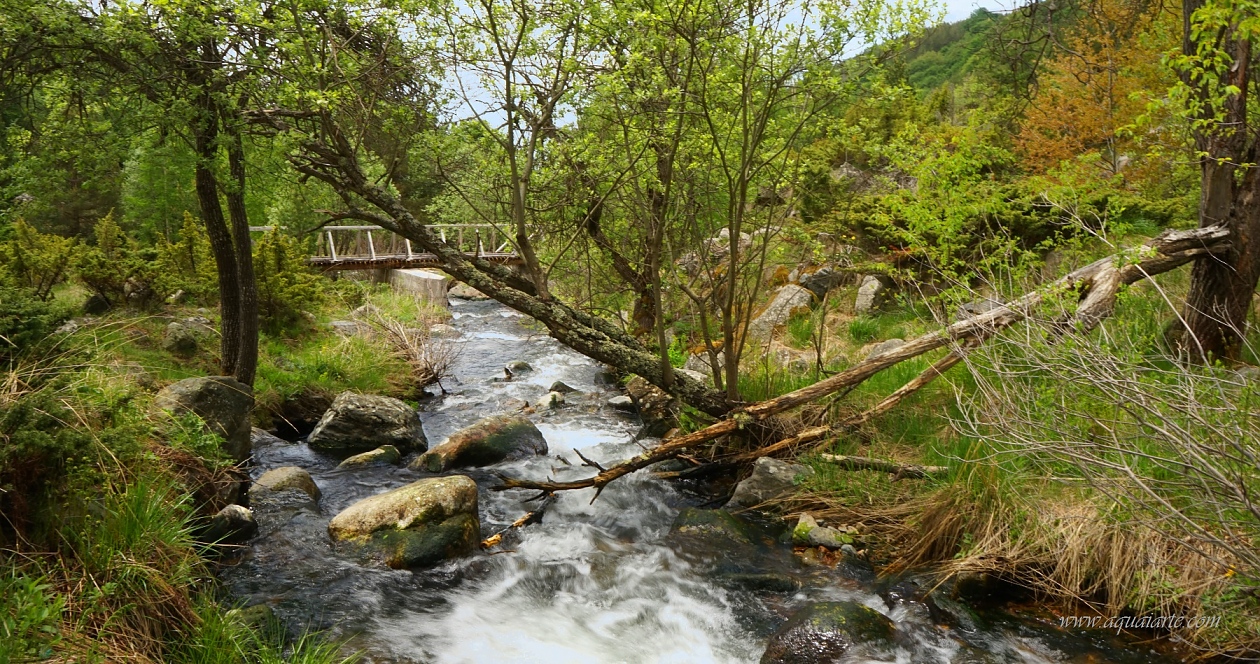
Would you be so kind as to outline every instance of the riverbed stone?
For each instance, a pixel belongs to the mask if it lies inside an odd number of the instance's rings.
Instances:
[[[505,365],[505,369],[512,374],[528,372],[533,371],[533,367],[527,362],[523,360],[516,360],[509,362]]]
[[[802,513],[792,532],[793,543],[802,546],[815,547],[819,546],[834,550],[838,550],[845,546],[850,546],[854,540],[852,535],[847,531],[820,525],[813,516],[807,513]]]
[[[311,476],[306,470],[296,466],[288,466],[269,470],[259,477],[250,488],[251,499],[262,491],[277,492],[288,490],[298,490],[304,493],[312,500],[318,500],[322,494]]]
[[[202,537],[206,542],[226,544],[238,544],[248,541],[258,532],[258,524],[250,510],[242,506],[233,504],[225,507],[215,514]]]
[[[455,282],[449,287],[448,294],[450,298],[460,299],[472,301],[482,301],[490,299],[489,297],[472,287],[462,282]]]
[[[252,448],[268,447],[276,445],[287,445],[291,443],[265,430],[256,427],[250,429],[250,443]]]
[[[687,535],[726,540],[740,544],[752,544],[755,538],[748,525],[735,515],[727,511],[692,508],[685,508],[677,516],[672,528],[673,532]]]
[[[340,463],[338,468],[355,468],[376,465],[389,465],[398,463],[401,459],[401,455],[398,449],[391,445],[385,445],[373,450],[351,456]]]
[[[750,337],[758,339],[768,339],[776,328],[785,324],[792,315],[808,311],[814,300],[814,294],[807,288],[794,284],[787,284],[777,291],[772,300],[760,314],[749,324],[748,333]]]
[[[563,394],[568,394],[578,392],[576,389],[561,381],[554,381],[549,388],[549,392],[557,392]]]
[[[565,395],[557,391],[553,391],[545,395],[542,401],[542,406],[549,409],[557,409],[565,404]]]
[[[751,591],[788,593],[795,592],[801,588],[801,583],[793,577],[786,574],[767,572],[734,572],[719,575],[719,579],[732,585]]]
[[[800,464],[795,464],[767,457],[756,459],[751,475],[737,484],[736,488],[730,500],[725,505],[724,510],[750,508],[790,493],[801,480],[814,474],[813,468]]]
[[[634,403],[633,399],[625,395],[618,395],[607,400],[607,405],[616,410],[627,412],[635,412],[637,408]]]
[[[531,456],[548,454],[547,442],[539,430],[527,417],[515,415],[497,415],[480,420],[469,426],[454,433],[443,443],[433,448],[412,462],[410,469],[438,473],[452,468],[485,466],[504,461],[521,459]]]
[[[893,622],[881,613],[856,602],[814,602],[796,612],[771,638],[761,660],[761,664],[815,664],[835,661],[858,650],[870,655],[889,655],[894,649],[895,626]]]
[[[308,438],[308,444],[313,448],[334,453],[354,453],[372,450],[384,445],[392,445],[402,452],[428,449],[428,444],[417,411],[400,400],[391,397],[344,392],[337,396]]]
[[[393,568],[409,568],[430,565],[475,551],[479,544],[480,533],[476,483],[468,476],[457,475],[424,479],[356,502],[335,516],[328,524],[328,532],[333,540],[361,547],[361,551]]]
[[[250,457],[251,445],[250,415],[254,402],[252,388],[230,377],[215,376],[190,378],[179,381],[160,390],[155,397],[154,406],[159,410],[178,415],[192,413],[201,419],[207,430],[223,438],[223,449],[233,460],[242,461]]]

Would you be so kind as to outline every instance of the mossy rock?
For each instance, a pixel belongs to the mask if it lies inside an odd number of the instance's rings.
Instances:
[[[743,544],[753,544],[755,539],[750,527],[736,515],[724,510],[710,510],[694,508],[687,508],[682,510],[676,518],[672,528],[674,532],[686,535],[696,535],[711,538],[720,538]]]
[[[359,547],[362,552],[392,567],[403,568],[429,565],[476,550],[480,540],[476,484],[470,477],[458,475],[425,479],[361,500],[346,508],[329,522],[328,531],[334,541]]]
[[[855,602],[816,602],[798,611],[773,635],[761,660],[762,664],[812,664],[837,660],[856,649],[872,655],[888,655],[894,650],[895,626],[889,618],[870,608]]]
[[[411,463],[410,469],[438,473],[452,468],[485,466],[500,462],[547,454],[548,450],[547,443],[541,432],[529,419],[521,416],[499,415],[483,419],[451,435],[446,442],[431,449]]]
[[[398,449],[391,445],[386,445],[370,451],[351,456],[340,463],[338,468],[353,468],[377,465],[389,465],[398,463],[401,459],[401,455]]]

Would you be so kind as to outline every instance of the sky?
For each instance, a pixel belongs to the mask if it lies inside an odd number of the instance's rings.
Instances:
[[[946,11],[945,22],[955,22],[963,19],[970,15],[975,9],[982,7],[993,11],[1002,12],[1011,10],[1020,5],[1014,0],[944,0]]]

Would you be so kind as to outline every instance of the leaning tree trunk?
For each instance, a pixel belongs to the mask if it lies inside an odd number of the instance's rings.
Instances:
[[[197,157],[194,173],[196,190],[202,218],[216,263],[221,310],[220,370],[223,375],[233,376],[237,375],[241,334],[240,305],[240,294],[236,254],[220,202],[218,181],[213,171],[213,166],[217,153],[218,122],[210,92],[201,95],[199,113],[192,128]]]
[[[1183,52],[1188,56],[1196,56],[1201,39],[1221,39],[1221,48],[1233,58],[1233,65],[1219,84],[1235,86],[1239,93],[1226,96],[1219,106],[1214,102],[1213,76],[1195,80],[1187,73],[1183,79],[1192,89],[1203,109],[1195,138],[1196,148],[1200,154],[1201,180],[1199,219],[1201,227],[1221,225],[1230,229],[1234,244],[1226,255],[1203,258],[1194,265],[1184,315],[1185,328],[1180,340],[1184,351],[1195,361],[1207,362],[1215,358],[1236,358],[1241,350],[1253,298],[1260,275],[1260,173],[1254,165],[1257,160],[1257,141],[1247,123],[1247,97],[1251,60],[1251,43],[1245,38],[1239,38],[1232,28],[1221,36],[1210,30],[1198,36],[1191,18],[1204,0],[1184,0]]]
[[[244,196],[246,177],[241,133],[238,127],[229,126],[228,155],[231,182],[226,194],[235,247],[237,284],[239,289],[239,341],[234,376],[242,383],[252,386],[257,368],[259,324],[257,287],[252,258],[252,244]]]

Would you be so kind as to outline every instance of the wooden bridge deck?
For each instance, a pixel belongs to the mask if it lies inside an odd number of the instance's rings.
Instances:
[[[414,253],[410,255],[405,254],[368,256],[340,256],[335,259],[329,256],[313,256],[308,259],[309,265],[323,272],[357,270],[428,268],[440,268],[444,264],[436,255],[429,253]],[[489,262],[507,265],[522,265],[523,261],[517,254],[510,252],[484,252],[479,255],[474,252],[464,252],[469,258],[478,257]]]
[[[439,268],[444,265],[435,254],[424,252],[413,252],[410,241],[380,227],[360,225],[356,226],[324,226],[317,237],[315,254],[309,257],[308,264],[321,272],[421,268]],[[498,264],[515,265],[523,263],[509,239],[490,224],[448,224],[429,227],[441,240],[470,258],[478,258]],[[257,227],[250,230],[266,231],[271,227]]]

